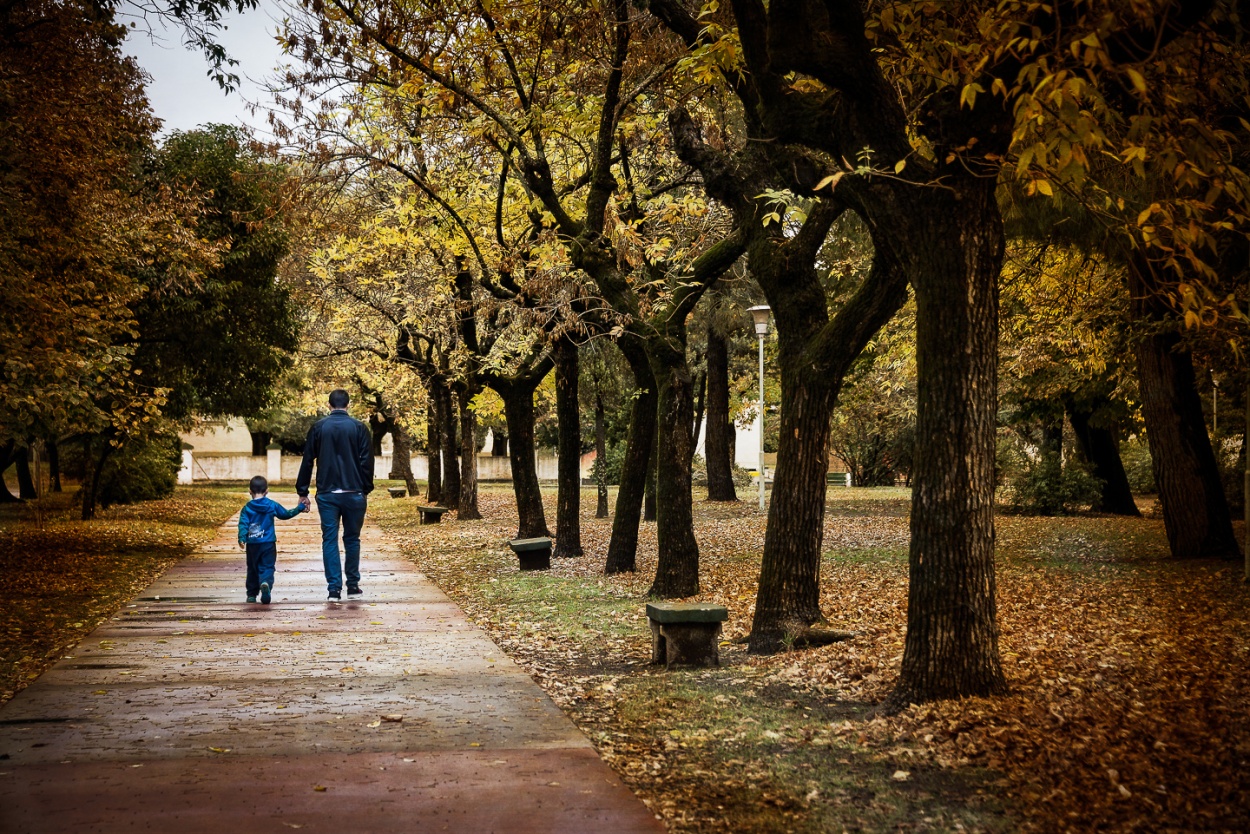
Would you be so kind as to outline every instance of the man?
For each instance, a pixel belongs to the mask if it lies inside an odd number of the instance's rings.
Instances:
[[[359,564],[360,552],[360,533],[365,517],[368,493],[373,490],[373,459],[371,434],[367,427],[347,413],[349,395],[344,389],[336,389],[329,394],[330,414],[313,425],[306,438],[303,459],[296,483],[300,504],[306,508],[312,504],[308,496],[314,460],[317,466],[316,495],[322,531],[323,564],[328,587],[328,602],[340,602],[345,572],[348,598],[361,596]],[[338,540],[340,520],[343,528],[344,561],[341,565]]]

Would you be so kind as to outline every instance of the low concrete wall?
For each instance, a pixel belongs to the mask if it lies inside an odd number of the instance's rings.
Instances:
[[[179,482],[231,480],[245,481],[256,475],[265,475],[274,481],[268,457],[226,453],[200,453],[193,451],[184,451],[183,468],[179,475]],[[510,458],[480,454],[476,460],[479,481],[511,481]],[[295,456],[282,456],[279,461],[281,476],[277,483],[294,483],[303,458]],[[550,454],[540,454],[537,458],[537,475],[542,480],[557,480],[557,458]],[[388,479],[392,463],[391,455],[381,455],[374,459],[374,479]],[[427,458],[423,455],[412,457],[412,469],[417,480],[428,480]]]

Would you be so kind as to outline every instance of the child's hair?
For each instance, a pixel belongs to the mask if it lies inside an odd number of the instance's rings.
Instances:
[[[257,475],[251,478],[249,485],[249,492],[254,495],[265,494],[268,489],[268,483],[265,477]]]

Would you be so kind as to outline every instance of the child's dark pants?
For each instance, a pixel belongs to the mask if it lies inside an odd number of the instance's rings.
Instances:
[[[274,584],[276,560],[276,542],[264,542],[256,543],[248,542],[246,546],[246,562],[247,566],[246,581],[246,591],[248,596],[256,596],[260,591],[260,583],[268,583],[272,590]]]

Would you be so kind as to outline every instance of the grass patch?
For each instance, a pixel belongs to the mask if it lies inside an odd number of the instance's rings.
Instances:
[[[0,704],[8,700],[59,659],[69,649],[175,561],[213,538],[220,523],[240,508],[248,496],[236,486],[179,487],[172,498],[104,509],[93,522],[80,521],[74,493],[53,494],[24,504],[0,505],[0,570],[6,578],[7,603],[0,609]]]

